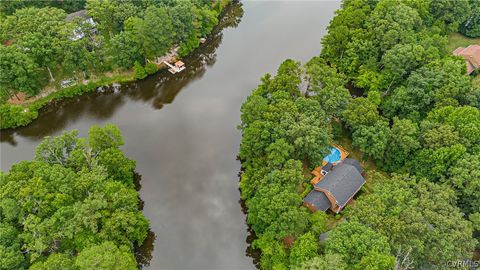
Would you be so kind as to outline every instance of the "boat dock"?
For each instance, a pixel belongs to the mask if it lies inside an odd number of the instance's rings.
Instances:
[[[173,65],[166,61],[163,61],[163,63],[167,65],[169,67],[168,71],[173,74],[183,71],[186,68],[184,63],[182,61],[178,61]]]

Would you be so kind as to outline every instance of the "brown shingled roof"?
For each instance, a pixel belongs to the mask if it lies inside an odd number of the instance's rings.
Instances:
[[[469,46],[465,48],[461,47],[458,48],[453,51],[453,55],[460,56],[465,59],[467,67],[467,74],[471,74],[476,69],[480,68],[480,45],[469,45]]]

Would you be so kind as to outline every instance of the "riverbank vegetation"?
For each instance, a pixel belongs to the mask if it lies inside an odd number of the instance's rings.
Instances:
[[[133,248],[142,244],[147,235],[149,224],[139,208],[139,198],[134,186],[134,176],[135,162],[127,158],[119,148],[123,143],[122,135],[116,126],[108,124],[103,127],[92,126],[87,138],[79,138],[77,131],[66,132],[56,137],[47,137],[37,146],[34,160],[21,162],[12,166],[9,172],[0,174],[0,269],[137,269],[137,263],[134,257]]]
[[[135,66],[146,67],[150,75],[157,70],[149,62],[155,62],[168,53],[174,45],[178,46],[177,54],[181,57],[187,55],[200,45],[200,37],[206,37],[217,23],[219,14],[230,1],[107,1],[90,0],[86,1],[55,1],[29,2],[5,1],[1,3],[0,28],[0,125],[2,129],[25,125],[36,118],[39,108],[47,103],[16,105],[8,103],[8,99],[16,99],[19,94],[29,97],[40,95],[53,100],[66,95],[47,95],[52,92],[62,92],[77,84],[77,89],[70,91],[78,94],[95,89],[97,85],[115,81],[110,74],[118,73],[117,79],[121,82],[144,78],[145,76],[132,76],[130,70]],[[72,14],[66,12],[78,11]]]
[[[247,220],[258,238],[251,245],[261,251],[260,265],[261,269],[430,269],[442,267],[449,261],[471,259],[478,244],[480,228],[480,163],[480,89],[471,76],[466,75],[465,60],[452,56],[447,44],[448,36],[457,31],[478,27],[474,1],[377,1],[352,0],[343,2],[330,24],[328,34],[322,39],[323,51],[303,66],[290,59],[281,64],[275,76],[265,75],[241,107],[242,139],[239,153],[243,169],[240,186],[248,213]],[[336,216],[321,212],[311,213],[301,205],[302,198],[311,188],[309,170],[321,165],[330,143],[336,141],[351,143],[363,159],[362,163],[367,169],[367,183],[354,203]],[[363,96],[351,97],[345,85],[361,90]]]

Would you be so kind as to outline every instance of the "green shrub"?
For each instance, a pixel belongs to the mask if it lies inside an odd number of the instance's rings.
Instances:
[[[134,78],[130,76],[120,75],[110,77],[103,77],[95,82],[90,82],[85,85],[81,84],[59,90],[48,95],[33,102],[27,106],[23,106],[7,104],[0,105],[0,129],[14,128],[27,125],[28,124],[38,117],[38,110],[39,110],[53,100],[59,100],[76,96],[82,95],[82,94],[95,91],[98,87],[110,85],[115,82],[118,83],[122,83],[132,81]]]
[[[148,63],[145,65],[145,69],[146,73],[150,75],[156,73],[158,70],[158,66],[156,64],[152,63]]]
[[[38,117],[37,111],[33,111],[26,109],[21,106],[8,104],[0,105],[0,129],[5,129],[12,128],[20,126],[24,126],[31,122],[34,119]]]
[[[139,62],[135,62],[134,69],[135,78],[138,79],[145,79],[143,78],[147,77],[147,73],[144,68]]]
[[[199,39],[194,33],[193,35],[189,35],[191,36],[185,42],[181,44],[179,49],[178,51],[178,55],[181,57],[188,55],[190,53],[198,47],[200,43]]]

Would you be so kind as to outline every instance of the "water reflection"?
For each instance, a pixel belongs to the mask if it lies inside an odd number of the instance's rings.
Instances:
[[[239,202],[238,179],[237,174],[241,165],[235,158],[238,152],[241,135],[236,127],[240,121],[240,106],[247,96],[259,83],[260,77],[267,72],[273,73],[284,58],[290,58],[305,62],[320,51],[320,40],[334,12],[339,6],[338,2],[247,1],[242,5],[235,5],[230,8],[213,35],[190,57],[186,58],[187,70],[174,76],[164,71],[137,83],[108,87],[89,95],[59,103],[46,109],[32,125],[14,131],[2,132],[0,160],[2,170],[7,171],[15,162],[33,158],[35,147],[45,135],[54,136],[65,130],[77,129],[82,136],[86,136],[91,125],[102,125],[108,122],[118,125],[124,136],[125,144],[122,148],[130,159],[136,160],[137,170],[142,176],[140,194],[144,204],[143,212],[150,221],[151,231],[147,240],[137,252],[143,268],[175,270],[253,269],[252,256],[257,264],[258,253],[248,248],[255,235],[249,233]],[[234,29],[224,29],[238,26]]]
[[[152,254],[154,249],[154,244],[156,237],[154,233],[155,232],[149,231],[145,240],[143,244],[135,249],[135,257],[138,263],[139,268],[142,269],[146,269],[150,266],[150,262],[152,258]]]
[[[98,88],[96,92],[73,98],[59,101],[54,101],[40,111],[39,116],[34,122],[27,126],[16,129],[1,131],[0,142],[4,142],[13,146],[17,145],[13,134],[38,140],[44,137],[63,130],[70,124],[86,116],[95,119],[110,119],[126,102],[127,98],[134,101],[141,101],[151,104],[154,109],[161,109],[166,104],[172,103],[179,92],[193,82],[203,77],[207,68],[214,65],[216,61],[216,50],[221,45],[223,37],[223,29],[231,27],[237,27],[243,15],[242,3],[235,2],[225,9],[219,24],[214,29],[208,40],[189,56],[183,59],[189,65],[182,73],[172,74],[165,70],[161,70],[155,75],[133,83],[127,83],[122,85],[116,84],[110,86]]]

